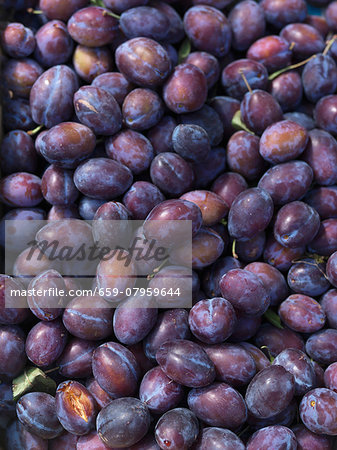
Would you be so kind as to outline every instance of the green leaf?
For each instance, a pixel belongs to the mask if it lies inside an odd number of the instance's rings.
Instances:
[[[13,400],[16,401],[23,395],[31,391],[44,392],[54,395],[56,390],[56,384],[54,380],[46,376],[46,374],[40,369],[36,367],[27,367],[23,373],[14,379],[12,384]]]
[[[186,38],[182,43],[179,49],[178,54],[178,60],[180,64],[190,53],[191,51],[191,44],[188,38]]]
[[[243,130],[253,135],[255,135],[244,123],[242,120],[240,110],[238,110],[234,115],[232,119],[231,124],[235,129],[239,130]]]
[[[277,313],[275,313],[272,309],[268,309],[264,314],[264,316],[266,319],[268,321],[277,328],[281,329],[285,328],[282,325],[281,320]]]

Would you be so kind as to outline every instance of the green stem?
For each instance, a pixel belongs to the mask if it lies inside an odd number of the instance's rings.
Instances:
[[[42,130],[44,126],[42,125],[37,126],[35,129],[34,129],[27,132],[28,135],[33,136],[41,131],[41,128]]]
[[[304,65],[312,59],[316,57],[317,55],[315,54],[305,60],[295,64],[289,66],[279,70],[275,72],[268,77],[269,81],[271,81],[278,77],[280,75],[286,72],[300,67]]]
[[[236,241],[234,238],[232,245],[232,254],[235,259],[238,259],[238,256],[235,250],[236,245]]]

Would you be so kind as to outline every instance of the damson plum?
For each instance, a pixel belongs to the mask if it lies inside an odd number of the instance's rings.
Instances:
[[[56,19],[64,21],[67,21],[76,10],[83,8],[87,5],[88,1],[86,0],[67,0],[69,1],[61,0],[39,0],[39,7],[43,12],[48,19]]]
[[[208,89],[210,89],[217,82],[220,75],[220,67],[217,58],[209,53],[205,52],[191,52],[184,61],[184,63],[191,64],[196,66],[200,68],[204,73],[206,77]]]
[[[83,378],[92,375],[91,364],[92,356],[93,352],[96,347],[96,342],[81,339],[77,338],[73,338],[67,345],[57,363],[59,367],[59,372],[62,376],[67,377]]]
[[[79,193],[74,184],[71,171],[65,170],[51,164],[44,173],[41,180],[41,190],[44,197],[50,204],[55,205],[68,205],[74,203],[77,199]]]
[[[147,336],[155,324],[157,319],[158,310],[155,306],[155,301],[148,297],[134,296],[136,297],[130,297],[118,306],[115,311],[113,319],[113,327],[115,335],[120,343],[127,345],[131,345],[139,342]]]
[[[253,262],[245,266],[245,270],[249,271],[257,275],[261,280],[269,295],[271,304],[273,306],[277,305],[287,297],[288,291],[288,287],[285,279],[282,273],[277,269],[271,265],[266,263],[260,262]]]
[[[283,111],[291,111],[297,108],[301,102],[303,94],[302,82],[300,76],[297,72],[291,71],[293,72],[287,72],[280,75],[272,81],[271,92],[280,105]]]
[[[264,12],[260,5],[250,0],[246,0],[241,2],[232,9],[228,17],[232,30],[232,46],[237,50],[246,50],[250,45],[264,34],[266,25],[265,22]]]
[[[318,434],[336,435],[337,433],[336,421],[337,403],[337,394],[332,390],[324,388],[318,388],[310,391],[303,397],[300,406],[300,417],[306,427],[311,431]]]
[[[97,88],[104,89],[112,94],[120,106],[123,103],[124,99],[127,95],[132,89],[132,85],[121,73],[117,72],[107,72],[109,73],[104,73],[98,76],[93,80],[92,85]]]
[[[245,94],[240,107],[241,115],[244,122],[251,130],[260,135],[270,126],[276,122],[282,120],[282,111],[281,107],[275,98],[270,94],[262,90],[256,89]]]
[[[321,185],[332,185],[337,183],[337,144],[335,139],[327,132],[323,130],[316,129],[309,131],[309,139],[308,144],[303,154],[303,159],[312,167],[314,174],[314,180]]]
[[[68,335],[67,331],[60,320],[49,322],[42,321],[36,324],[29,332],[26,341],[26,352],[28,359],[38,366],[41,367],[45,367],[50,365],[58,359],[62,353],[65,347],[67,341]]]
[[[122,114],[119,106],[113,95],[105,90],[94,86],[82,86],[74,95],[74,108],[77,116],[80,122],[92,129],[97,135],[112,135],[119,131],[122,125]]]
[[[313,172],[310,166],[303,161],[291,161],[280,164],[278,164],[268,169],[260,179],[258,186],[268,192],[272,198],[275,205],[282,205],[302,198],[306,193],[308,191],[313,180]],[[309,204],[315,208],[315,205],[309,203]]]
[[[113,61],[110,50],[105,47],[87,47],[82,45],[78,45],[75,50],[73,57],[73,62],[74,68],[77,74],[84,80],[89,83],[93,81],[96,77],[107,72],[110,72],[113,68]]]
[[[36,44],[34,55],[38,62],[43,66],[48,67],[65,63],[69,60],[73,51],[73,42],[64,23],[58,20],[48,22],[39,29],[35,36]]]
[[[30,106],[28,100],[21,98],[14,98],[12,99],[3,100],[3,125],[5,129],[9,131],[18,129],[28,131],[35,128],[36,125],[32,119]]]
[[[81,297],[76,297],[68,303],[63,315],[63,322],[65,327],[72,335],[82,339],[94,340],[98,340],[106,338],[112,333],[112,310],[106,302],[101,297],[87,296],[88,297],[83,296]]]
[[[39,64],[34,60],[29,58],[14,60],[16,59],[10,59],[4,64],[3,71],[2,75],[4,88],[13,92],[16,96],[25,98],[29,98],[30,93],[32,88],[36,81],[42,74],[43,70]]]
[[[93,220],[95,214],[98,208],[104,203],[105,203],[105,200],[101,199],[95,199],[84,196],[80,198],[79,205],[79,213],[81,217],[85,220]]]
[[[252,435],[247,443],[247,450],[267,450],[271,448],[278,450],[285,448],[289,450],[297,450],[297,441],[294,433],[289,428],[279,425],[274,425],[263,428],[257,431]]]
[[[16,408],[18,418],[22,424],[26,427],[28,431],[33,433],[42,438],[47,439],[52,439],[62,434],[63,428],[58,419],[56,413],[56,409],[55,398],[49,394],[41,392],[32,392],[22,396],[17,403]]]
[[[222,218],[226,216],[228,212],[228,208],[227,204],[223,201],[221,197],[214,193],[210,191],[202,190],[196,190],[185,193],[181,198],[196,204],[200,209],[202,213],[203,221],[203,225],[208,226],[214,225],[219,222]]]
[[[302,424],[299,424],[292,427],[292,431],[293,431],[296,437],[299,450],[312,447],[313,448],[321,448],[325,450],[333,450],[333,437],[325,435],[319,435],[312,432]]]
[[[144,86],[153,87],[161,85],[169,74],[171,67],[170,59],[167,52],[160,44],[153,40],[145,37],[139,37],[127,41],[121,44],[116,50],[115,58],[117,67],[127,80],[133,83]]]
[[[294,378],[295,386],[295,395],[302,395],[314,387],[316,382],[316,377],[315,372],[310,360],[305,353],[299,350],[295,349],[287,349],[278,354],[272,363],[284,367],[288,371],[293,374]]]
[[[322,186],[313,189],[309,191],[305,197],[305,202],[307,203],[317,211],[322,219],[333,218],[337,218],[337,186]]]
[[[25,346],[25,334],[19,326],[13,325],[0,325],[0,341],[1,345],[0,349],[0,379],[12,379],[20,374],[25,366],[27,360],[24,348]]]
[[[248,384],[254,376],[256,372],[256,366],[253,357],[244,348],[237,344],[231,344],[226,343],[222,344],[205,346],[204,349],[211,360],[214,363],[216,371],[216,380],[224,382],[234,387],[244,386]]]
[[[89,159],[77,168],[74,175],[74,182],[78,190],[83,193],[83,194],[93,198],[110,200],[122,195],[131,186],[133,178],[131,172],[127,167],[120,163],[107,158],[96,158],[94,159]]]
[[[192,240],[192,261],[190,257],[190,244],[177,246],[170,251],[170,261],[175,264],[179,264],[188,266],[192,263],[192,268],[196,270],[201,269],[210,265],[216,261],[223,253],[225,246],[224,240],[222,238],[218,233],[211,228],[206,227],[202,227],[197,234]]]
[[[319,363],[328,365],[337,361],[337,330],[333,329],[324,329],[310,336],[306,343],[306,352],[311,358]]]
[[[273,211],[273,201],[267,191],[259,188],[250,188],[240,193],[233,202],[230,209],[228,219],[228,231],[231,236],[236,239],[246,239],[251,238],[258,233],[264,230],[268,225],[272,217]]]
[[[175,152],[176,152],[185,159],[189,161],[197,163],[205,160],[208,155],[211,148],[208,135],[206,131],[198,125],[180,124],[174,130],[172,134],[172,138],[173,148]]]
[[[146,181],[136,181],[125,194],[123,198],[123,203],[131,213],[133,218],[137,220],[141,220],[145,219],[150,212],[157,204],[162,203],[165,199],[164,195],[161,192],[155,185]]]
[[[322,296],[320,303],[326,315],[327,321],[327,322],[331,328],[337,328],[337,291],[336,289],[332,289],[328,291]]]
[[[194,47],[200,50],[208,52],[218,57],[223,57],[228,53],[231,43],[231,30],[226,16],[217,9],[210,6],[200,5],[188,9],[184,17],[184,26],[186,34],[191,41]]]
[[[18,280],[11,277],[7,275],[0,275],[0,324],[11,325],[18,324],[22,322],[27,318],[29,314],[27,309],[20,306],[26,306],[26,297],[20,297],[12,295],[12,290],[23,290],[23,286]]]
[[[199,424],[197,418],[193,412],[185,408],[177,408],[165,413],[157,422],[155,430],[155,438],[158,444],[161,449],[173,448],[180,449],[190,448],[197,438],[199,431]]]
[[[145,436],[149,428],[151,419],[149,411],[146,405],[138,399],[126,397],[115,400],[101,410],[98,415],[96,424],[98,434],[102,441],[110,448],[116,447],[119,448],[125,448],[137,443]]]
[[[76,381],[65,381],[58,385],[56,392],[55,399],[56,413],[59,420],[62,425],[67,431],[77,435],[87,434],[94,426],[97,412],[95,407],[95,403],[94,399],[88,390],[80,383]]]
[[[263,37],[252,43],[250,47],[247,52],[247,58],[258,62],[264,65],[267,69],[270,72],[278,70],[288,66],[291,64],[291,59],[292,53],[290,49],[289,44],[286,40],[276,35],[272,35]]]
[[[248,386],[246,393],[245,399],[249,412],[254,416],[258,418],[268,418],[279,413],[288,406],[294,395],[294,378],[292,374],[279,365],[273,365],[259,372],[252,380]]]
[[[216,382],[208,386],[190,390],[187,401],[190,409],[197,417],[208,425],[218,427],[233,429],[239,428],[247,419],[247,409],[243,398],[240,393],[226,383],[220,383]]]
[[[241,440],[236,434],[229,430],[217,427],[206,427],[201,430],[199,434],[198,438],[193,448],[196,450],[206,450],[212,448],[221,448],[225,450],[235,449],[236,450],[244,450],[245,446]]]
[[[280,36],[290,43],[292,45],[292,49],[293,55],[297,58],[301,59],[309,57],[314,54],[322,52],[325,46],[323,37],[321,35],[315,28],[309,25],[300,23],[291,23],[282,29]]]
[[[334,252],[337,251],[337,219],[327,219],[322,221],[319,229],[317,234],[313,240],[308,247],[309,251],[320,254],[320,255],[329,256]]]
[[[331,133],[336,136],[337,134],[337,112],[336,114],[337,106],[337,95],[330,95],[320,99],[315,108],[314,113],[314,118],[318,126],[324,130]]]
[[[220,298],[214,298],[207,300],[202,300],[196,303],[192,308],[189,314],[189,323],[192,333],[201,341],[211,344],[221,343],[227,339],[233,332],[236,322],[236,317],[234,309],[231,304],[227,300]]]
[[[61,315],[63,311],[62,307],[64,306],[65,300],[64,295],[65,297],[67,291],[66,286],[62,277],[56,270],[48,270],[41,273],[29,282],[28,290],[32,290],[33,294],[27,297],[27,302],[29,307],[35,316],[44,321],[52,321]],[[42,291],[42,295],[37,295],[33,293],[36,292]],[[55,291],[56,295],[53,295],[53,291]],[[63,295],[58,293],[63,291]]]
[[[140,37],[152,38],[152,39],[160,41],[165,40],[169,29],[169,21],[165,14],[159,10],[159,9],[147,6],[139,6],[127,10],[122,13],[120,19],[120,27],[125,36],[130,39]]]
[[[205,104],[197,111],[184,114],[180,115],[179,120],[183,124],[197,125],[201,127],[207,132],[210,142],[211,146],[216,146],[220,144],[223,138],[223,134],[224,130],[223,125],[221,119],[219,115],[215,110],[215,109]]]
[[[211,182],[225,170],[226,164],[226,150],[222,147],[216,147],[212,148],[209,154],[205,160],[199,163],[193,165],[193,171],[195,175],[195,179],[194,183],[196,188],[207,188]]]
[[[20,278],[20,281],[27,287],[32,278],[44,271],[53,268],[53,262],[36,247],[31,246],[27,248],[18,255],[13,266],[13,274],[16,278]]]
[[[287,326],[295,331],[305,333],[311,333],[317,331],[323,327],[325,323],[325,314],[322,307],[313,298],[299,294],[294,294],[290,296],[280,305],[279,312],[280,317]]]
[[[89,391],[94,398],[96,403],[96,407],[98,411],[99,410],[103,408],[109,404],[110,403],[116,398],[116,396],[108,394],[107,392],[102,389],[98,383],[94,378],[89,378],[86,383],[86,386]]]
[[[306,114],[306,113],[296,111],[294,112],[288,112],[284,114],[284,119],[286,119],[297,123],[305,128],[309,131],[315,128],[315,123],[312,117]]]
[[[8,55],[14,58],[20,58],[29,56],[34,50],[35,46],[35,40],[34,35],[31,29],[24,26],[22,23],[9,23],[1,33],[1,41],[2,47]]]
[[[337,252],[334,252],[329,258],[327,263],[326,270],[327,276],[329,280],[333,286],[337,287]]]
[[[315,103],[323,97],[327,95],[332,94],[336,91],[337,83],[337,68],[333,58],[328,55],[320,54],[306,64],[302,74],[302,81],[305,94],[308,100]]]
[[[220,286],[221,292],[224,298],[230,301],[235,308],[247,314],[256,315],[258,316],[263,314],[268,308],[270,304],[270,299],[267,291],[259,277],[251,272],[241,269],[232,269],[223,276],[220,281]]]
[[[240,174],[232,172],[226,172],[217,178],[212,185],[211,190],[220,196],[228,205],[230,207],[235,199],[240,193],[248,188],[247,182],[245,180]]]
[[[90,47],[99,47],[112,42],[115,38],[117,34],[118,23],[116,19],[107,14],[105,9],[100,7],[93,6],[84,8],[74,13],[68,22],[68,30],[71,37],[77,42],[82,45]]]
[[[111,137],[105,142],[106,152],[109,157],[125,165],[135,174],[142,172],[148,168],[154,156],[153,148],[149,140],[142,134],[133,130],[123,130],[115,136]]]
[[[173,132],[176,127],[177,123],[173,117],[169,116],[164,116],[156,125],[147,132],[147,136],[151,143],[153,147],[156,154],[160,153],[165,152],[173,151],[173,147],[172,136]]]
[[[293,248],[283,246],[279,242],[275,240],[273,236],[270,236],[266,244],[263,257],[265,261],[275,267],[281,271],[286,271],[290,268],[294,261],[304,255],[305,251],[305,247],[304,246]]]
[[[303,22],[307,15],[307,11],[305,1],[301,0],[287,0],[284,2],[278,2],[278,0],[262,0],[261,5],[264,10],[267,22],[268,22],[277,28],[281,28],[286,25],[290,23],[297,22]]]
[[[52,127],[71,118],[73,111],[72,99],[75,92],[78,88],[78,81],[75,72],[67,66],[59,65],[51,68],[46,71],[37,79],[32,88],[30,94],[30,105],[32,117],[36,123],[44,125],[48,128]]]
[[[164,342],[171,339],[188,339],[190,336],[190,332],[188,324],[188,312],[184,309],[175,308],[177,309],[166,310],[158,315],[158,319],[154,327],[144,340],[144,348],[145,354],[149,359],[154,360],[157,351]]]
[[[294,263],[290,269],[287,278],[289,287],[297,293],[312,296],[317,296],[322,294],[328,290],[330,286],[330,284],[325,274],[325,264],[316,262],[315,259],[305,258],[300,262]]]
[[[139,131],[146,130],[156,125],[161,119],[164,113],[163,103],[159,96],[155,91],[148,89],[143,89],[139,88],[133,90],[125,97],[122,108],[123,119],[127,127]]]
[[[32,138],[25,132],[21,130],[16,130],[8,133],[3,139],[0,150],[2,173],[7,174],[18,172],[28,172],[32,173],[36,172],[37,166],[37,156]]]
[[[247,342],[241,342],[240,344],[252,357],[255,363],[257,373],[265,368],[270,366],[270,361],[261,350],[252,344],[251,344]]]
[[[300,247],[307,244],[313,240],[319,231],[320,225],[320,221],[318,213],[306,203],[298,201],[294,201],[285,205],[278,211],[274,225],[274,238],[282,245],[292,248]]]
[[[229,169],[234,172],[237,172],[248,180],[253,180],[260,177],[265,167],[265,162],[259,152],[260,139],[257,137],[245,131],[238,131],[232,135],[227,144],[227,161]]]
[[[261,324],[261,317],[252,316],[250,315],[246,315],[237,311],[236,312],[237,320],[236,325],[232,334],[229,340],[232,342],[242,342],[243,340],[247,340],[251,338],[255,335],[259,328]]]
[[[201,69],[191,64],[185,64],[187,63],[176,66],[173,73],[164,85],[163,98],[167,107],[172,111],[178,114],[187,113],[199,110],[202,107],[206,100],[207,94],[207,81],[205,76]]]
[[[277,355],[282,351],[288,348],[292,348],[297,349],[304,351],[304,344],[303,340],[300,335],[291,330],[287,328],[277,328],[269,324],[263,324],[260,328],[256,335],[255,340],[256,345],[264,350],[268,355],[268,351],[273,357]]]
[[[165,152],[157,155],[152,161],[150,169],[150,175],[153,183],[166,194],[173,196],[181,195],[192,187],[194,179],[194,174],[191,165],[183,159],[180,155],[170,152]]]
[[[200,387],[209,385],[214,381],[215,375],[215,370],[214,365],[202,348],[194,342],[182,339],[173,339],[162,344],[156,352],[156,358],[164,373],[178,383],[190,387]]]
[[[112,342],[108,342],[98,347],[94,352],[92,360],[92,366],[94,377],[101,387],[111,395],[118,397],[124,397],[135,393],[140,374],[139,367],[133,353],[121,344]]]
[[[0,199],[5,204],[13,207],[30,207],[38,205],[43,199],[41,191],[41,179],[35,175],[24,172],[17,172],[1,179],[0,184]]]
[[[108,450],[109,448],[103,442],[100,438],[96,431],[91,431],[91,432],[83,436],[79,437],[76,446],[76,450],[87,450],[91,449],[100,450]]]
[[[151,1],[150,6],[156,9],[162,13],[168,19],[169,23],[168,29],[164,41],[173,44],[180,42],[184,36],[184,29],[182,20],[180,16],[176,10],[165,2]]]
[[[139,397],[147,406],[152,413],[159,414],[163,413],[177,406],[183,398],[184,391],[182,386],[166,376],[159,366],[152,369],[146,373],[140,384]]]
[[[52,128],[42,137],[40,150],[45,159],[50,163],[63,168],[75,168],[81,161],[89,156],[94,149],[96,140],[94,134],[87,126],[73,122],[64,122]]]
[[[239,59],[227,65],[222,72],[222,84],[228,96],[240,100],[244,97],[248,90],[241,73],[244,74],[252,90],[266,89],[268,84],[268,72],[264,65],[258,62],[248,59]]]

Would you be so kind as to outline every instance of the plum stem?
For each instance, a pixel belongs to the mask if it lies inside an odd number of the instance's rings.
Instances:
[[[327,44],[323,52],[323,55],[327,55],[331,47],[336,40],[337,38],[337,34],[336,34],[332,36],[332,38],[327,41]]]
[[[253,92],[249,83],[243,71],[244,70],[240,70],[239,72],[250,94],[252,94],[252,92]]]
[[[236,244],[236,239],[234,239],[232,245],[232,254],[235,259],[238,259],[238,256],[235,250]]]
[[[39,132],[44,126],[42,125],[40,125],[35,128],[35,129],[28,131],[27,132],[28,135],[33,136]]]
[[[290,70],[292,70],[300,67],[304,65],[314,58],[315,58],[318,56],[315,54],[305,60],[300,62],[286,67],[275,72],[268,77],[269,81],[271,81],[278,77],[280,75]]]
[[[35,10],[32,8],[28,8],[27,11],[28,13],[33,14],[39,15],[43,14],[43,11],[41,10]]]

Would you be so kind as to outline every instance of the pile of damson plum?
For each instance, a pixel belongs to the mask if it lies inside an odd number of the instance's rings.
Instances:
[[[2,0],[1,59],[2,128],[0,198],[2,205],[1,238],[4,261],[6,245],[18,249],[24,240],[18,223],[45,220],[48,237],[61,222],[65,243],[74,242],[93,227],[95,241],[122,240],[123,226],[134,219],[146,222],[137,232],[145,248],[151,223],[170,220],[192,222],[192,308],[175,307],[175,298],[163,307],[162,289],[178,288],[180,276],[186,274],[184,241],[161,265],[131,263],[126,269],[121,259],[100,260],[93,285],[102,289],[95,295],[70,296],[81,288],[81,277],[67,277],[50,265],[49,258],[27,258],[33,247],[24,249],[14,262],[13,271],[0,277],[0,448],[11,450],[94,450],[126,448],[136,450],[332,450],[337,448],[337,1],[315,0],[309,5],[303,0],[91,0]],[[23,309],[16,306],[10,288],[63,286],[69,294],[67,303],[54,308],[42,307],[37,293],[26,296]],[[136,296],[117,295],[118,304],[104,294],[106,287],[135,286],[137,273],[147,277],[155,295],[140,307]],[[179,235],[179,228],[162,225],[167,245]],[[122,222],[118,232],[100,221],[108,219]]]

